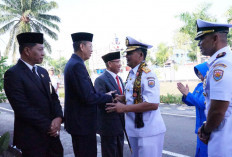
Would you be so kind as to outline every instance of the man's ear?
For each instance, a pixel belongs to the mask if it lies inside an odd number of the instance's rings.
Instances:
[[[24,50],[23,50],[26,56],[30,56],[30,48],[29,47],[25,47]]]
[[[142,51],[141,53],[141,57],[144,57],[144,55]]]
[[[109,60],[107,63],[109,68],[111,68],[111,62]]]
[[[81,43],[80,46],[80,50],[83,51],[84,45],[84,43]]]

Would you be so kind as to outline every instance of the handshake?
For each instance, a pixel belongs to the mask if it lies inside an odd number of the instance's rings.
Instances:
[[[116,112],[121,113],[126,112],[125,110],[126,106],[125,97],[124,95],[119,95],[115,93],[117,91],[111,91],[105,94],[110,95],[111,95],[113,99],[112,98],[112,103],[106,103],[106,110],[108,113],[112,112]]]

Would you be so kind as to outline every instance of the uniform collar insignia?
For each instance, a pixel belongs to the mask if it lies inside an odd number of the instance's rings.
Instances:
[[[219,53],[216,57],[216,58],[220,58],[225,56],[226,54],[226,52],[223,52]]]

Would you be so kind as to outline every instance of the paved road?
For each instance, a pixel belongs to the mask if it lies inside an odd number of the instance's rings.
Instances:
[[[193,107],[189,107],[172,104],[172,105],[161,104],[160,107],[162,114],[164,120],[167,128],[167,131],[165,135],[164,148],[163,153],[163,157],[183,157],[194,156],[195,151],[196,139],[196,135],[194,134],[195,116],[195,111]],[[0,135],[9,130],[12,135],[13,132],[13,124],[14,118],[13,113],[9,104],[0,104]],[[64,147],[65,152],[65,157],[74,157],[72,148],[71,137],[67,132],[62,129],[61,134],[61,140]],[[130,152],[126,143],[124,149],[124,156],[129,157]],[[97,135],[98,143],[98,157],[102,156],[101,155],[100,144],[100,140]],[[9,108],[9,111],[5,110]],[[12,138],[11,141],[12,143]]]

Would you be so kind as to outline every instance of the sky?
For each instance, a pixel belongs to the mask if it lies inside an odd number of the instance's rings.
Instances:
[[[112,42],[116,34],[122,45],[124,45],[126,36],[130,36],[136,39],[155,46],[162,42],[171,45],[173,40],[174,35],[183,24],[176,16],[183,12],[194,12],[200,4],[207,3],[212,3],[209,13],[213,16],[216,16],[219,22],[227,22],[224,13],[232,4],[232,0],[153,0],[53,0],[58,3],[59,7],[48,13],[61,17],[61,23],[58,23],[60,30],[58,34],[59,39],[55,41],[48,39],[48,40],[52,46],[53,51],[51,56],[55,58],[62,56],[68,59],[73,52],[71,36],[72,33],[81,32],[89,32],[94,34],[93,45],[95,51],[99,51],[106,50]],[[4,43],[0,41],[0,50],[3,52]],[[8,34],[6,38],[0,37],[1,40],[6,39],[10,35]]]

